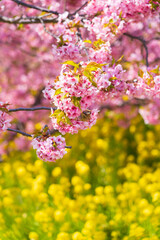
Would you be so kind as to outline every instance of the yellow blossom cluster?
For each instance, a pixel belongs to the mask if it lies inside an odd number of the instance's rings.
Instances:
[[[49,163],[43,162],[37,158],[34,151],[24,153],[13,151],[7,155],[3,155],[3,160],[0,164],[0,240],[156,240],[160,239],[160,147],[159,134],[160,126],[146,126],[139,116],[131,121],[130,127],[126,128],[119,127],[116,121],[105,116],[97,122],[95,126],[90,129],[85,131],[81,131],[79,135],[71,136],[67,136],[69,145],[72,145],[72,150],[68,150],[67,156],[56,163]]]

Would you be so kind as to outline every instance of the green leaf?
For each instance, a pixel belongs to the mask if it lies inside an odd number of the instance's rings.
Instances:
[[[113,57],[111,64],[113,66],[115,63],[116,61]]]
[[[139,75],[142,79],[143,77],[144,72],[140,69],[139,68],[138,75],[138,77]]]
[[[103,40],[99,39],[98,40],[93,42],[94,47],[98,48],[103,44],[105,43]]]
[[[69,60],[64,62],[61,64],[66,64],[70,65],[74,67],[74,72],[76,72],[79,67],[79,64],[78,64],[73,61]]]
[[[83,75],[86,76],[90,81],[92,79],[93,75],[91,72],[87,71],[89,69],[87,69],[83,71]]]
[[[71,125],[71,124],[70,120],[62,110],[58,109],[56,110],[55,110],[53,114],[52,113],[51,117],[55,117],[57,120],[57,124],[64,123],[65,124],[66,123]]]
[[[84,42],[92,44],[92,41],[87,39],[82,42]]]
[[[90,81],[94,87],[97,87],[97,85],[95,81],[91,80]]]
[[[61,113],[60,113],[56,116],[57,122],[57,124],[60,124],[60,122],[65,123],[65,117],[64,119],[65,114],[62,110]]]
[[[55,95],[58,95],[62,93],[61,88],[60,88],[55,91]]]
[[[78,97],[72,96],[72,98],[71,98],[74,105],[80,109],[81,109],[80,103],[81,97]]]
[[[24,29],[24,25],[22,23],[18,25],[17,29],[19,30]]]
[[[109,78],[109,81],[116,80],[118,78],[116,77],[113,77]]]
[[[67,124],[72,125],[72,124],[69,118],[65,115],[65,120]]]
[[[109,85],[111,86],[108,86],[107,91],[108,92],[115,87],[113,85]]]
[[[59,37],[60,41],[58,43],[57,47],[60,47],[64,45],[65,43],[65,41],[63,39],[63,35],[62,35]]]
[[[84,27],[84,25],[82,25],[80,21],[76,23],[73,23],[72,28],[75,27],[77,28]]]
[[[156,10],[159,6],[160,1],[159,0],[155,1],[151,0],[150,3],[152,7],[152,9]],[[156,3],[157,1],[158,3],[159,4]]]
[[[74,77],[77,78],[79,83],[80,79],[80,75],[79,74]]]
[[[160,68],[158,65],[157,68],[150,70],[151,73],[159,74],[160,72],[159,68]]]
[[[62,95],[61,100],[62,100],[68,97],[68,93],[64,94],[66,95]]]
[[[107,65],[105,64],[101,64],[94,62],[90,62],[85,69],[92,71],[96,71],[99,67],[101,70],[102,66]]]
[[[79,64],[78,64],[71,60],[69,60],[64,62],[61,64],[66,64],[79,68]]]
[[[92,72],[98,71],[96,70],[98,69],[102,69],[102,65],[103,66],[107,64],[101,64],[94,62],[90,62],[87,66],[83,71],[83,75],[87,77],[92,84],[93,86],[97,87],[97,85],[95,81],[93,81],[94,76]]]
[[[120,63],[124,56],[123,54],[117,61],[117,63]]]
[[[51,117],[57,117],[57,115],[59,115],[62,111],[60,109],[56,109],[52,115],[51,113]]]
[[[123,12],[121,11],[119,15],[120,19],[122,19],[122,16]]]

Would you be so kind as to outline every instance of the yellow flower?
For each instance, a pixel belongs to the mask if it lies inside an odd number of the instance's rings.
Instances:
[[[55,167],[52,171],[52,176],[55,177],[59,177],[61,175],[62,171],[60,167]]]
[[[84,239],[83,235],[79,232],[74,232],[72,236],[72,240],[84,240]]]
[[[29,235],[29,239],[32,240],[38,240],[39,238],[38,234],[35,232],[30,232]]]
[[[70,238],[69,234],[65,232],[62,232],[58,234],[56,240],[70,240]]]
[[[84,185],[84,190],[87,191],[91,189],[91,184],[87,183],[85,184]]]
[[[50,221],[50,217],[49,216],[44,209],[43,211],[41,210],[36,212],[35,213],[35,217],[34,215],[35,221],[40,222],[49,222]]]
[[[65,213],[59,210],[56,210],[54,214],[54,217],[57,222],[61,222],[65,220],[64,219]]]
[[[4,197],[3,200],[3,204],[5,207],[9,206],[13,204],[13,199],[10,197]]]
[[[88,165],[82,161],[77,161],[79,162],[76,162],[75,166],[76,170],[79,175],[84,175],[88,174],[88,173],[90,169]]]
[[[18,169],[17,167],[16,173],[18,177],[24,176],[26,173],[26,171],[24,167],[19,167]]]
[[[73,176],[71,180],[71,182],[73,186],[82,184],[83,183],[82,179],[78,176]]]

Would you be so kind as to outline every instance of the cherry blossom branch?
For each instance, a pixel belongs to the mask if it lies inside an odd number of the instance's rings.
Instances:
[[[18,133],[26,137],[29,137],[33,138],[34,137],[30,134],[24,132],[17,129],[7,128],[7,131],[14,132],[14,133]],[[66,146],[64,147],[70,149],[73,147],[71,146]]]
[[[27,137],[32,137],[33,139],[33,136],[32,135],[16,129],[7,128],[8,131],[20,134]],[[66,146],[64,147],[70,149],[73,147],[71,146]]]
[[[11,18],[3,16],[0,15],[0,22],[2,22],[12,24],[34,24],[41,23],[41,21],[39,17],[19,17]],[[45,23],[56,23],[58,22],[57,18],[44,18],[43,21]]]
[[[56,23],[58,22],[58,18],[57,17],[55,18],[51,17],[49,19],[48,16],[49,15],[43,15],[41,18],[40,16],[30,17],[16,17],[12,18],[0,15],[0,22],[2,22],[12,24],[33,24],[42,23],[42,17],[43,17],[43,24],[44,23]],[[24,2],[17,0],[10,0],[13,1],[16,3],[25,7],[32,8],[38,10],[42,12],[46,12],[48,13],[57,15],[61,14],[55,11],[40,7],[30,4],[28,4]],[[87,1],[78,9],[75,12],[68,15],[68,18],[72,17],[77,13],[84,7],[88,4],[88,1]],[[44,18],[44,17],[46,17],[47,16],[47,18]]]
[[[34,107],[32,108],[23,108],[9,109],[9,112],[26,111],[30,111],[45,110],[52,110],[50,109],[55,110],[58,108],[54,107]]]
[[[30,8],[35,9],[42,12],[53,13],[51,14],[59,15],[59,13],[55,11],[40,7],[32,5],[33,4],[29,4],[22,1],[16,0],[10,0],[12,1],[18,4],[18,5],[22,5],[22,6]]]
[[[147,43],[142,37],[134,36],[129,33],[126,33],[122,34],[133,39],[139,40],[142,44],[145,50],[146,54],[146,59],[145,57],[146,62],[146,66],[149,67],[148,56],[148,50]]]
[[[15,129],[7,128],[7,130],[13,132],[18,133],[24,136],[31,137],[32,137],[32,135],[24,132],[20,130]]]
[[[39,7],[31,4],[26,3],[22,1],[16,0],[10,0],[12,1],[18,4],[18,5],[22,5],[22,6],[38,10],[38,11],[45,12],[57,15],[58,17],[59,13],[56,11],[50,10],[46,8]],[[73,13],[68,16],[72,16],[76,14],[77,13],[88,4],[88,2],[87,0],[84,4]]]

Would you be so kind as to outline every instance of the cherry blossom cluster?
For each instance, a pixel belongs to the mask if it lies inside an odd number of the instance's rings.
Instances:
[[[65,139],[61,136],[60,135],[56,137],[56,136],[46,138],[40,137],[34,138],[32,141],[33,148],[36,149],[37,156],[44,161],[54,162],[58,159],[62,158],[67,152],[65,150],[66,142],[65,144]]]
[[[63,135],[67,132],[76,133],[80,130],[85,129],[92,126],[96,121],[98,113],[97,104],[101,99],[102,102],[102,95],[104,99],[110,95],[114,96],[118,91],[122,94],[124,89],[124,84],[121,79],[123,70],[120,64],[110,67],[105,64],[101,64],[94,62],[81,62],[78,64],[72,61],[67,61],[62,67],[60,75],[54,81],[49,82],[48,86],[44,91],[44,96],[54,104],[58,109],[51,114],[53,128],[59,130]]]

